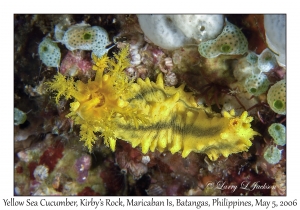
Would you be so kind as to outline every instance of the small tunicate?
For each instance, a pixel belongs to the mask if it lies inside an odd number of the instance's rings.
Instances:
[[[272,145],[270,146],[266,149],[264,153],[264,157],[267,162],[271,164],[276,164],[281,160],[281,156],[282,150],[280,150],[276,147]]]
[[[246,57],[247,62],[254,66],[258,65],[257,64],[258,59],[258,55],[255,53],[251,51],[249,51],[248,55]]]
[[[267,47],[259,56],[258,58],[257,65],[261,72],[267,72],[271,70],[272,69],[277,66],[277,61],[275,56]]]
[[[245,87],[248,93],[253,94],[253,95],[258,96],[267,91],[268,88],[270,83],[266,75],[264,74],[253,74],[245,80]]]
[[[18,125],[22,124],[26,121],[27,117],[26,113],[25,113],[17,108],[14,108],[14,125]]]
[[[267,101],[271,109],[275,112],[279,114],[285,115],[286,113],[286,80],[284,79],[274,84],[269,90],[267,96]]]
[[[106,30],[98,26],[95,26],[91,27],[91,26],[87,24],[82,23],[80,24],[74,25],[69,28],[65,33],[62,42],[70,51],[77,50],[91,50],[97,57],[101,57],[110,49],[106,49],[106,46],[109,45],[109,38],[107,33]]]
[[[38,51],[39,56],[42,61],[46,66],[51,67],[57,67],[57,69],[60,65],[61,54],[60,49],[56,43],[50,39],[48,38],[44,38],[42,42],[39,44]]]
[[[273,123],[268,129],[268,131],[271,136],[274,140],[274,141],[277,145],[284,146],[286,143],[286,130],[285,126],[279,123]]]
[[[246,53],[248,50],[248,42],[246,38],[239,28],[226,20],[226,24],[222,32],[216,39],[203,42],[202,41],[199,45],[198,50],[201,55],[206,58],[214,58],[222,54],[227,55],[238,55]]]
[[[260,71],[257,67],[257,63],[254,62],[255,57],[250,56],[250,53],[248,53],[248,55],[239,59],[233,63],[233,74],[236,79],[240,82],[244,83],[245,80],[249,77],[254,74],[259,74],[260,72]]]

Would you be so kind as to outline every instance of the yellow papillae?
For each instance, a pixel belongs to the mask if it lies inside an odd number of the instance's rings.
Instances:
[[[138,94],[133,98],[129,98],[130,104],[141,104],[144,108],[144,114],[152,120],[148,125],[139,125],[138,129],[128,123],[124,120],[120,120],[117,125],[118,129],[114,131],[117,137],[131,143],[133,147],[141,146],[143,153],[157,149],[161,152],[167,149],[173,153],[182,151],[182,157],[187,157],[190,152],[197,152],[206,153],[211,160],[215,160],[221,155],[228,157],[229,154],[247,151],[252,144],[250,140],[255,135],[259,135],[251,127],[252,117],[249,117],[246,111],[239,117],[235,117],[234,109],[230,113],[225,112],[223,117],[218,114],[212,112],[209,108],[199,107],[196,103],[192,94],[184,91],[183,85],[178,88],[170,87],[164,87],[162,74],[160,74],[157,79],[156,83],[152,82],[147,78],[145,81],[138,79]]]
[[[93,68],[96,72],[95,79],[85,83],[66,78],[60,74],[56,75],[53,81],[48,83],[50,89],[57,92],[56,100],[62,96],[75,99],[70,105],[70,113],[66,116],[73,119],[76,124],[80,125],[80,137],[91,152],[92,146],[97,138],[96,133],[101,133],[105,140],[105,144],[109,146],[114,152],[117,138],[131,143],[133,147],[141,146],[143,154],[156,149],[161,152],[169,149],[172,154],[182,151],[182,156],[187,157],[190,152],[206,153],[211,160],[215,160],[221,155],[227,157],[231,154],[246,151],[252,145],[251,140],[254,135],[260,135],[251,128],[252,119],[246,111],[239,117],[235,117],[234,109],[230,113],[225,112],[223,117],[207,108],[197,106],[192,93],[184,91],[184,85],[177,88],[173,87],[165,87],[162,74],[158,75],[156,82],[151,82],[147,77],[144,82],[141,78],[135,83],[129,82],[123,70],[129,66],[128,53],[128,46],[118,54],[114,55],[114,59],[109,59],[106,55],[99,59],[93,56],[94,64]],[[105,74],[103,73],[105,69],[110,70]]]

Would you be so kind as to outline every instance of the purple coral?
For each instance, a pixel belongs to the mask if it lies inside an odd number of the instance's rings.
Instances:
[[[88,155],[84,155],[77,159],[75,165],[76,171],[78,174],[78,176],[77,181],[80,183],[84,183],[88,176],[88,170],[90,169],[91,163],[91,157]]]

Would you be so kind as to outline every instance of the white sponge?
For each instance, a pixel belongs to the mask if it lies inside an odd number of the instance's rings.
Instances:
[[[286,64],[286,15],[272,14],[268,15],[264,15],[264,25],[266,36],[266,40],[269,47],[275,52],[279,54],[279,56],[276,56],[277,60],[277,61],[280,65],[285,66]]]
[[[144,33],[154,44],[159,46],[165,49],[171,50],[190,44],[198,44],[199,41],[213,39],[221,33],[223,27],[224,21],[223,15],[138,15],[137,14],[140,26]]]
[[[138,15],[139,25],[140,23],[141,28],[146,36],[156,45],[160,46],[162,48],[170,50],[178,48],[186,44],[191,43],[191,42],[184,34],[174,23],[172,17],[172,15]]]
[[[223,25],[224,23],[224,19],[223,15],[173,15],[173,19],[176,26],[181,29],[181,30],[188,38],[192,38],[198,41],[205,41],[209,40],[214,39],[222,32]]]

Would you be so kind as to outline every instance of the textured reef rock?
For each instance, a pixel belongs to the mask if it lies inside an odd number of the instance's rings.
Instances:
[[[14,111],[14,195],[78,195],[82,196],[111,195],[140,195],[286,195],[286,149],[285,134],[286,92],[285,67],[278,63],[277,51],[267,50],[270,37],[269,28],[265,33],[264,15],[221,15],[212,20],[217,25],[209,25],[209,16],[163,16],[165,22],[156,22],[157,28],[177,26],[182,29],[181,39],[174,39],[170,47],[158,46],[141,23],[149,21],[139,15],[23,15],[14,14]],[[91,43],[96,40],[96,44],[88,49],[68,48],[67,38],[68,32],[79,26],[85,27],[78,40]],[[225,186],[240,186],[246,183],[250,187],[265,185],[264,189],[258,187],[251,191],[239,188],[233,191]],[[99,36],[98,31],[104,31],[105,37]],[[235,34],[231,36],[225,33],[232,30]],[[227,43],[231,39],[239,43]],[[189,19],[189,24],[182,24]],[[213,53],[222,51],[221,55]]]

